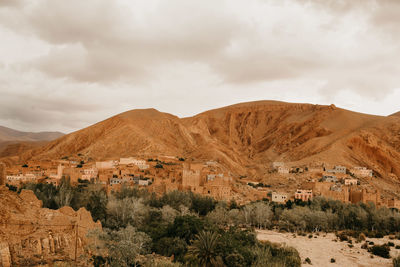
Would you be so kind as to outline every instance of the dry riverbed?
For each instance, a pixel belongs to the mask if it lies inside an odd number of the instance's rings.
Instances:
[[[353,266],[367,267],[368,266],[392,266],[392,259],[387,259],[376,256],[371,257],[371,255],[367,250],[361,249],[361,245],[365,242],[357,243],[353,242],[354,247],[350,248],[348,242],[340,242],[333,233],[314,235],[312,239],[307,236],[295,236],[291,233],[280,233],[275,231],[265,230],[257,230],[257,238],[262,241],[266,240],[271,242],[283,244],[293,247],[298,250],[299,253],[302,260],[302,266],[311,266],[311,265],[304,263],[304,262],[307,257],[311,259],[312,266],[320,266],[322,267],[329,266],[344,266],[348,267]],[[387,237],[379,239],[375,238],[367,238],[368,241],[374,242],[374,244],[379,245],[392,241],[395,245],[400,245],[400,240],[391,240]],[[394,257],[400,254],[400,250],[393,247],[391,247],[391,256]],[[336,263],[331,263],[331,258],[335,259]]]

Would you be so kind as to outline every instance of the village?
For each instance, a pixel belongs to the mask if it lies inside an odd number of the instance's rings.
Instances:
[[[367,203],[371,202],[376,206],[400,209],[400,200],[393,198],[384,198],[377,189],[365,186],[360,183],[360,179],[374,179],[372,170],[357,166],[349,168],[338,165],[329,168],[324,165],[316,166],[289,167],[283,162],[272,162],[265,165],[270,177],[287,178],[288,184],[280,182],[280,186],[250,180],[245,176],[234,176],[226,168],[216,161],[199,162],[191,160],[190,162],[181,157],[161,156],[155,159],[142,159],[134,157],[121,158],[116,160],[98,161],[85,161],[78,157],[71,159],[66,157],[60,160],[30,161],[23,165],[17,165],[6,168],[4,164],[0,164],[0,183],[19,188],[25,183],[47,183],[58,186],[63,178],[68,179],[71,184],[88,183],[94,183],[103,186],[108,194],[119,191],[124,187],[130,187],[147,188],[149,192],[153,192],[160,195],[176,190],[187,191],[221,200],[229,201],[234,200],[238,203],[243,204],[256,200],[267,199],[272,202],[284,204],[288,201],[307,201],[319,196],[341,201],[345,203]]]

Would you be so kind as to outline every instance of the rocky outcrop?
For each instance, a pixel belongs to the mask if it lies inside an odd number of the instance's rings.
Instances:
[[[75,259],[75,252],[79,260],[79,255],[83,255],[85,246],[89,241],[86,236],[89,230],[98,228],[101,229],[101,224],[94,222],[89,212],[82,208],[75,212],[71,207],[64,207],[58,210],[53,210],[42,208],[42,202],[38,200],[32,191],[27,190],[23,190],[20,195],[10,191],[4,187],[0,187],[0,266],[29,265],[34,265],[54,262],[58,260],[67,261],[71,261]]]

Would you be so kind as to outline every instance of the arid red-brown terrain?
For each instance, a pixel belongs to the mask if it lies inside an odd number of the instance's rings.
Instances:
[[[64,136],[43,146],[21,154],[18,160],[22,162],[32,158],[43,159],[54,159],[79,153],[96,160],[136,155],[148,156],[159,155],[181,156],[198,160],[217,160],[237,175],[262,176],[271,161],[284,161],[294,166],[311,165],[318,163],[337,164],[348,166],[364,166],[373,169],[375,175],[392,185],[397,185],[400,174],[400,118],[397,113],[390,116],[376,116],[358,113],[338,108],[333,105],[328,106],[307,104],[296,104],[272,101],[261,101],[239,104],[205,112],[192,117],[181,118],[152,109],[128,111],[76,132]]]

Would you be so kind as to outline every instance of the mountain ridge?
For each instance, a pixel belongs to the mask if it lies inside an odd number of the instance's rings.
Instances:
[[[83,129],[61,137],[39,148],[33,149],[21,155],[21,160],[36,159],[51,159],[78,154],[97,160],[139,155],[146,157],[161,155],[181,156],[201,160],[217,160],[229,167],[233,173],[260,175],[264,173],[269,162],[278,160],[297,165],[304,165],[322,162],[329,164],[360,165],[373,168],[377,175],[385,177],[392,172],[400,178],[400,136],[400,118],[395,116],[378,116],[354,112],[329,105],[300,104],[275,101],[258,101],[237,104],[203,112],[191,117],[182,118],[153,109],[132,110],[114,116]]]
[[[15,130],[4,126],[0,126],[0,142],[9,141],[50,141],[58,138],[64,135],[63,133],[59,132],[52,132],[48,131],[38,132],[27,132]]]
[[[64,135],[63,133],[59,132],[26,132],[20,131],[3,126],[0,126],[0,158],[3,157],[17,156],[25,152],[44,145],[48,142],[58,138]]]

